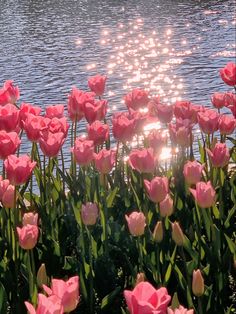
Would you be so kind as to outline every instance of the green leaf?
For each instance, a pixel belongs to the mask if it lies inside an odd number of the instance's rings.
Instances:
[[[119,287],[117,287],[110,293],[103,298],[101,304],[101,309],[103,309],[107,306],[111,304],[116,296],[120,293],[121,289],[120,285]]]
[[[172,270],[172,266],[171,261],[168,266],[167,270],[165,274],[164,280],[164,284],[165,286],[168,282],[170,278]]]
[[[106,199],[106,203],[108,208],[111,208],[116,195],[118,190],[120,189],[117,187],[115,187],[112,192],[108,195]]]
[[[174,309],[178,308],[180,304],[178,299],[178,295],[176,291],[173,296],[171,304],[171,308]]]
[[[7,295],[4,287],[2,283],[0,281],[0,313],[7,313],[8,304],[7,299]]]
[[[224,235],[228,244],[229,249],[232,254],[235,255],[236,253],[236,245],[225,233]]]

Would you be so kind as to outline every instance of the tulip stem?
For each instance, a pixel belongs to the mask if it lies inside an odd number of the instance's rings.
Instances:
[[[195,201],[196,212],[195,210],[195,215],[197,230],[198,244],[199,248],[198,246],[199,251],[198,258],[198,267],[200,267],[201,259],[201,226],[200,228],[201,224],[201,218],[199,208],[196,202]]]
[[[199,314],[203,314],[202,304],[202,300],[201,297],[198,297],[198,312]]]
[[[62,147],[60,153],[61,151],[61,159],[62,167],[62,171],[65,175],[64,159],[63,152]],[[65,194],[65,182],[66,181],[62,180],[63,188],[63,194]]]
[[[143,253],[142,244],[140,236],[139,235],[137,239],[137,243],[139,254],[139,272],[143,272]]]
[[[220,219],[222,220],[224,216],[224,208],[223,195],[222,191],[223,193],[222,189],[223,191],[223,184],[221,176],[221,168],[218,169],[219,183],[219,203],[220,215]]]
[[[160,268],[160,252],[159,243],[156,243],[156,250],[155,254],[156,258],[157,276],[156,281],[157,279],[157,283],[162,285],[162,278]]]
[[[90,275],[89,279],[90,291],[90,298],[89,302],[90,312],[92,314],[94,313],[93,308],[94,299],[93,282],[93,259],[92,242],[92,237],[91,232],[88,227],[86,227],[87,233],[89,240],[89,257]]]

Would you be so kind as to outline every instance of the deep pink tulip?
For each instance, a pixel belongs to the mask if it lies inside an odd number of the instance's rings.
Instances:
[[[86,166],[89,165],[94,158],[94,145],[93,141],[87,139],[81,138],[77,138],[75,142],[75,146],[72,149],[75,159],[78,164],[82,166]]]
[[[95,225],[98,217],[99,215],[99,210],[96,204],[94,203],[88,202],[84,205],[82,205],[81,214],[81,218],[84,225]]]
[[[177,119],[179,119],[179,118],[184,120],[187,119],[191,121],[192,123],[196,123],[196,110],[199,110],[199,106],[194,105],[189,101],[177,101],[174,106],[174,114]]]
[[[198,269],[195,271],[194,269],[193,273],[192,286],[192,290],[194,295],[199,297],[203,295],[204,293],[204,280],[201,273],[200,269]]]
[[[1,200],[10,183],[8,179],[2,179],[1,175],[0,178],[0,200]]]
[[[38,213],[34,214],[33,212],[28,212],[24,214],[23,217],[22,221],[23,225],[24,226],[28,224],[37,226],[38,224]]]
[[[70,312],[76,309],[77,306],[79,302],[79,276],[75,276],[70,278],[66,281],[58,279],[52,279],[51,289],[43,284],[43,288],[45,291],[49,296],[53,295],[57,296],[60,300],[63,307],[64,312]]]
[[[19,245],[24,249],[29,250],[34,248],[37,243],[39,232],[38,226],[27,224],[21,228],[17,227],[17,232],[19,239]]]
[[[167,314],[194,314],[194,310],[192,309],[189,310],[180,305],[179,306],[179,307],[174,309],[173,311],[171,308],[168,308],[167,310]]]
[[[84,106],[86,102],[92,102],[94,99],[94,93],[86,92],[79,90],[75,87],[74,87],[68,97],[68,111],[70,119],[73,121],[77,120],[77,121],[81,120],[84,116]]]
[[[40,132],[39,144],[42,151],[45,156],[50,157],[56,157],[60,151],[65,141],[65,137],[64,133],[60,132],[56,133],[52,133],[48,131],[42,131],[44,132]]]
[[[48,119],[47,121],[48,127],[48,131],[50,131],[52,133],[57,133],[62,132],[64,135],[64,137],[67,137],[69,127],[69,123],[68,123],[66,118],[65,117],[59,118],[55,117],[51,119]]]
[[[46,112],[45,116],[48,118],[52,119],[53,118],[59,118],[57,119],[63,118],[64,110],[64,105],[62,104],[56,104],[58,105],[54,105],[48,106],[46,108]]]
[[[61,299],[54,295],[47,297],[44,295],[39,293],[38,296],[38,302],[37,309],[34,308],[32,304],[26,301],[27,302],[24,302],[29,314],[62,314],[64,313],[62,304],[61,303]]]
[[[0,89],[0,105],[2,106],[7,104],[8,103],[15,104],[19,98],[20,96],[20,94],[18,86],[14,86],[13,83],[14,82],[10,80],[6,80],[8,81],[5,81],[3,88]]]
[[[48,125],[49,119],[46,118],[41,116],[37,116],[30,113],[26,115],[28,116],[27,117],[26,119],[23,123],[23,127],[26,133],[28,139],[33,142],[38,142],[40,138],[40,132],[48,128]]]
[[[236,120],[233,116],[221,115],[219,121],[219,130],[222,135],[229,135],[233,133],[235,129],[236,125]]]
[[[108,104],[107,100],[103,100],[95,101],[97,100],[93,100],[89,102],[86,102],[84,105],[84,114],[86,119],[89,124],[93,123],[96,120],[102,120],[105,118],[107,111],[107,104]]]
[[[19,111],[16,107],[15,105],[9,103],[4,106],[0,106],[0,130],[4,130],[7,132],[9,132],[14,131],[19,132]]]
[[[112,119],[113,131],[114,138],[118,141],[124,142],[132,140],[133,137],[135,133],[135,127],[136,123],[135,119],[130,116],[129,113],[125,112],[122,112],[114,114]]]
[[[95,93],[98,96],[102,96],[104,94],[105,86],[107,78],[108,77],[100,75],[96,75],[94,76],[89,78],[88,81],[88,85],[91,91]]]
[[[20,107],[19,117],[20,123],[21,128],[23,128],[25,122],[29,113],[34,115],[37,116],[40,114],[41,110],[41,108],[36,106],[34,106],[28,103],[22,103]]]
[[[32,172],[36,165],[36,162],[32,162],[29,156],[28,155],[24,155],[17,157],[14,155],[10,155],[5,159],[4,164],[6,171],[7,177],[12,185],[20,185],[26,183],[32,174]]]
[[[152,181],[144,180],[144,183],[148,196],[153,202],[158,203],[164,200],[169,192],[168,179],[167,177],[156,177],[151,180]]]
[[[150,283],[144,281],[136,285],[133,291],[125,290],[124,293],[125,298],[130,314],[147,314],[151,313],[166,314],[167,307],[171,299],[171,297],[168,293],[167,289],[163,287],[156,290]]]
[[[154,152],[152,148],[147,148],[149,149],[140,149],[132,150],[130,154],[129,155],[129,165],[134,169],[140,173],[153,173],[155,169],[156,165],[156,161],[154,156]]]
[[[9,208],[13,208],[14,206],[15,186],[14,188],[14,186],[10,184],[9,180],[5,179],[6,180],[2,180],[2,178],[0,178],[0,201],[2,202],[3,206]]]
[[[223,167],[227,165],[229,161],[230,157],[229,149],[227,147],[225,143],[216,143],[213,149],[212,150],[206,149],[212,164],[215,167]]]
[[[147,105],[149,101],[148,92],[144,90],[140,89],[134,89],[123,98],[128,109],[138,110],[139,109],[146,106]]]
[[[187,147],[191,145],[191,143],[193,140],[192,131],[192,127],[190,123],[190,120],[184,119],[186,120],[177,120],[178,123],[175,124],[171,123],[169,125],[169,132],[171,141],[176,145],[179,145],[183,147]]]
[[[137,134],[142,133],[143,135],[143,130],[145,125],[149,123],[149,116],[148,114],[143,112],[135,111],[132,109],[130,109],[129,112],[129,119],[134,119],[134,133]]]
[[[109,139],[109,126],[106,124],[101,123],[100,121],[96,120],[96,121],[92,123],[93,124],[87,126],[88,139],[93,141],[95,146],[98,145],[102,144]]]
[[[125,215],[126,220],[128,225],[129,231],[133,236],[140,236],[144,234],[146,223],[145,221],[146,219],[143,213],[134,211],[128,216],[129,215]]]
[[[111,150],[101,149],[98,154],[94,154],[94,156],[95,166],[100,173],[104,174],[108,174],[112,169],[115,163],[116,156],[116,152],[113,150]]]
[[[219,124],[219,114],[214,110],[205,110],[207,111],[198,113],[198,122],[200,127],[203,132],[207,134],[211,134],[218,130]]]
[[[19,138],[17,133],[15,132],[11,132],[7,133],[7,132],[3,130],[1,131],[0,132],[0,159],[4,159],[8,156],[15,153],[19,146],[21,142],[21,141]]]
[[[225,105],[226,104],[225,99],[225,93],[215,92],[217,93],[214,93],[211,97],[211,101],[214,107],[218,109],[223,108]]]
[[[168,193],[164,200],[163,199],[160,203],[160,213],[161,217],[164,217],[169,216],[173,214],[173,201],[169,194]]]
[[[165,145],[167,140],[167,136],[160,130],[152,130],[148,135],[147,139],[149,147],[153,148],[156,154],[159,155],[161,153],[162,149]]]
[[[204,165],[202,165],[196,161],[187,161],[189,162],[185,163],[183,172],[186,182],[190,185],[195,184],[201,180],[202,172],[204,168]]]
[[[236,117],[236,94],[231,92],[227,92],[226,94],[225,92],[225,100],[226,106],[230,109],[234,116],[235,119]]]
[[[229,62],[224,68],[220,69],[220,74],[221,78],[227,85],[231,86],[235,86],[236,84],[236,64],[232,62]]]
[[[215,202],[215,197],[216,193],[210,181],[206,182],[208,183],[202,182],[197,182],[196,185],[196,189],[192,189],[192,188],[189,189],[192,194],[194,197],[198,205],[202,208],[207,208],[213,206]]]
[[[157,115],[158,119],[163,123],[170,123],[171,119],[172,121],[173,113],[173,106],[159,103],[156,107]]]

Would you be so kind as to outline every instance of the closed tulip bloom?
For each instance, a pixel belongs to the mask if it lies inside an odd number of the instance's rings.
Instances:
[[[9,208],[13,208],[15,204],[15,199],[14,201],[15,195],[15,186],[14,186],[10,184],[9,184],[6,189],[2,196],[1,200],[4,207]]]
[[[28,103],[22,103],[20,107],[19,117],[20,123],[21,128],[23,128],[25,122],[29,113],[34,115],[37,116],[40,114],[41,110],[41,108]]]
[[[46,112],[45,116],[48,118],[52,119],[53,118],[62,118],[64,113],[64,105],[62,104],[56,104],[58,105],[54,105],[48,106],[46,108]]]
[[[179,246],[183,246],[185,239],[183,232],[178,222],[174,222],[173,224],[172,222],[172,238],[175,243]]]
[[[191,129],[189,126],[173,124],[174,123],[170,123],[169,126],[169,132],[171,141],[176,145],[179,145],[183,147],[187,147],[191,145]]]
[[[167,138],[165,134],[160,130],[154,130],[149,133],[147,138],[149,147],[153,148],[156,154],[160,154],[162,150],[162,149],[165,145]]]
[[[235,129],[236,125],[236,119],[232,116],[221,115],[219,121],[219,130],[222,135],[229,135],[233,133]]]
[[[77,163],[82,166],[86,166],[91,163],[91,162],[94,158],[94,145],[93,141],[81,138],[77,138],[75,142],[75,146],[72,149],[76,162]]]
[[[66,281],[58,279],[52,279],[52,282],[51,289],[43,284],[43,287],[45,291],[49,296],[53,295],[57,296],[60,300],[63,307],[64,312],[70,312],[76,309],[77,306],[79,302],[79,276],[75,276],[70,278]]]
[[[60,118],[54,117],[51,119],[47,119],[47,130],[52,133],[58,133],[62,132],[63,133],[65,138],[67,137],[69,127],[69,123],[68,123],[66,118],[64,117]]]
[[[124,142],[132,140],[133,137],[135,133],[135,129],[136,123],[135,119],[132,117],[127,113],[121,112],[122,113],[117,113],[113,115],[112,121],[113,129],[113,134],[114,138],[118,141]]]
[[[21,142],[21,141],[17,133],[15,132],[9,132],[9,133],[3,130],[1,131],[0,132],[0,159],[4,159],[8,156],[12,154],[15,154]]]
[[[174,114],[177,119],[187,119],[191,121],[191,122],[195,122],[196,120],[196,114],[194,106],[190,101],[182,100],[184,101],[177,101],[174,106]]]
[[[42,151],[45,156],[50,157],[56,157],[61,149],[65,141],[65,138],[64,133],[60,132],[56,133],[52,133],[48,131],[43,131],[45,132],[41,132],[41,135],[39,140],[39,144]]]
[[[38,213],[34,214],[33,212],[27,212],[29,213],[25,213],[23,216],[23,222],[22,220],[23,226],[24,226],[28,224],[37,226],[38,224]]]
[[[160,243],[163,239],[164,233],[163,229],[163,225],[161,221],[158,221],[155,226],[153,233],[153,237],[154,241],[157,241],[155,242]]]
[[[128,224],[129,232],[130,230],[131,235],[136,236],[140,236],[144,234],[144,230],[146,225],[145,220],[146,220],[144,215],[142,212],[138,212],[134,211],[128,216],[129,215],[125,215],[126,220]]]
[[[40,132],[48,128],[48,125],[49,119],[45,118],[41,116],[36,116],[32,114],[27,114],[27,118],[26,119],[23,123],[23,127],[26,133],[28,139],[33,142],[38,142],[40,138]]]
[[[160,213],[161,217],[171,216],[173,213],[173,201],[169,194],[168,193],[164,200],[160,202]]]
[[[6,190],[10,183],[8,179],[2,179],[1,175],[0,177],[0,200],[1,200]]]
[[[103,144],[109,137],[109,126],[106,124],[104,124],[99,121],[96,121],[92,123],[93,124],[87,126],[88,138],[88,139],[93,141],[95,146],[98,145]]]
[[[0,106],[0,130],[5,130],[6,132],[19,131],[19,111],[16,107],[15,105],[9,103],[4,106]]]
[[[200,127],[203,132],[207,134],[211,134],[217,131],[219,126],[219,114],[214,110],[205,110],[207,111],[198,113],[198,122]]]
[[[46,264],[42,263],[38,270],[37,275],[37,285],[41,288],[44,286],[42,285],[47,285],[48,281],[48,278],[45,265]]]
[[[39,232],[38,227],[34,225],[27,224],[21,228],[17,227],[17,232],[19,239],[19,244],[22,248],[27,250],[32,249],[34,248],[37,243]]]
[[[167,314],[194,314],[194,310],[192,309],[189,310],[180,305],[179,306],[179,307],[174,309],[173,311],[171,308],[168,308],[167,310]]]
[[[196,161],[187,161],[189,162],[185,163],[183,172],[186,182],[190,185],[195,184],[201,180],[202,172],[204,168],[204,165],[202,165]]]
[[[68,97],[68,111],[70,119],[73,121],[77,120],[77,121],[81,120],[84,116],[84,107],[86,102],[90,102],[94,101],[94,93],[84,92],[80,90],[79,90],[75,87],[74,87]]]
[[[149,101],[148,92],[144,90],[140,89],[134,89],[123,98],[128,109],[138,110],[139,109],[146,106],[147,105]]]
[[[97,205],[94,203],[88,202],[84,205],[82,205],[81,214],[82,221],[84,224],[85,225],[95,225],[99,214],[99,211]]]
[[[223,108],[225,105],[225,93],[221,93],[217,92],[218,93],[214,93],[211,97],[211,101],[214,107],[218,109]]]
[[[196,185],[196,189],[192,189],[192,188],[189,189],[192,194],[194,197],[198,205],[202,208],[207,208],[213,206],[215,202],[215,195],[216,193],[213,187],[212,186],[210,181],[206,182],[208,183],[202,182],[198,182]]]
[[[157,116],[160,121],[160,122],[164,123],[168,123],[172,120],[173,116],[173,106],[159,103],[156,106]]]
[[[114,165],[115,161],[116,153],[114,150],[110,150],[102,149],[98,154],[94,154],[94,156],[95,166],[98,171],[103,174],[108,174],[112,169]]]
[[[24,155],[17,157],[14,155],[10,155],[5,159],[4,164],[6,171],[7,177],[12,185],[20,185],[26,183],[32,174],[32,172],[36,165],[36,162],[32,162],[29,156],[28,155]]]
[[[133,291],[125,290],[124,293],[125,298],[130,314],[147,314],[156,313],[165,314],[167,310],[168,305],[171,300],[171,296],[167,294],[169,293],[166,288],[162,287],[156,290],[150,283],[144,281],[136,285]]]
[[[95,100],[91,100],[93,101],[86,102],[84,106],[84,114],[86,119],[89,124],[93,123],[96,120],[102,120],[105,118],[107,111],[107,107],[108,101],[106,100],[101,100],[97,101]]]
[[[38,302],[37,309],[34,308],[32,304],[26,301],[27,302],[24,302],[29,314],[62,314],[64,313],[62,303],[61,305],[61,301],[57,296],[53,295],[49,297],[46,297],[46,296],[42,294],[38,294]]]
[[[229,149],[227,147],[225,143],[216,143],[213,149],[212,150],[206,149],[212,164],[215,167],[223,167],[227,165],[229,161],[230,157]]]
[[[201,273],[200,269],[193,271],[192,286],[192,290],[194,295],[198,297],[202,296],[204,293],[204,280]]]
[[[168,179],[167,177],[156,177],[151,180],[152,181],[144,180],[144,184],[149,197],[153,202],[158,203],[164,200],[169,192]]]
[[[88,81],[88,85],[91,91],[95,93],[98,96],[102,96],[104,94],[105,86],[107,78],[108,77],[100,75],[96,75],[94,76],[89,78]]]
[[[0,105],[2,106],[7,104],[8,103],[15,104],[19,98],[20,96],[20,92],[18,86],[14,86],[12,80],[8,80],[4,82],[3,88],[0,89]]]
[[[141,282],[145,281],[145,274],[143,273],[138,273],[136,279],[135,285],[139,284]]]
[[[150,149],[140,149],[132,150],[130,154],[129,155],[129,165],[134,169],[140,173],[153,173],[155,169],[156,165],[156,161],[154,156],[154,152],[152,148],[148,148]]]
[[[235,86],[236,84],[236,64],[232,62],[229,62],[224,68],[220,69],[220,74],[221,78],[227,85],[231,86]]]

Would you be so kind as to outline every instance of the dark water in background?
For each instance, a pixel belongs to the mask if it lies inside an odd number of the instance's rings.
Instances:
[[[0,0],[0,86],[6,79],[13,79],[21,91],[20,101],[29,102],[44,107],[49,104],[66,103],[68,93],[73,85],[87,90],[87,78],[97,73],[108,75],[106,97],[110,104],[110,113],[123,108],[122,96],[133,87],[150,88],[151,94],[161,94],[165,101],[173,102],[177,99],[189,99],[196,103],[210,106],[210,95],[216,91],[224,91],[229,89],[222,82],[218,74],[219,69],[230,61],[235,61],[235,47],[236,7],[235,0],[216,1],[172,0],[87,0],[76,1],[47,0]],[[29,143],[24,141],[22,147],[25,152],[29,151]]]

